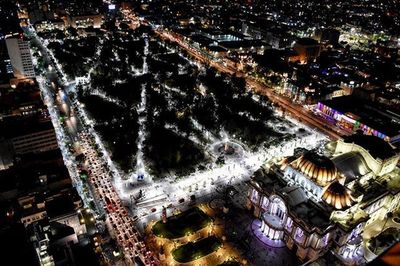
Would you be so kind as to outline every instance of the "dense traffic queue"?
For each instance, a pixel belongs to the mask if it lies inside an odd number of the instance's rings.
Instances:
[[[86,164],[89,174],[89,181],[94,191],[95,200],[103,205],[106,213],[106,222],[112,235],[114,235],[120,247],[122,247],[125,253],[125,257],[130,265],[135,265],[139,259],[146,265],[158,265],[158,261],[148,249],[142,240],[140,233],[136,230],[135,221],[127,211],[115,190],[107,168],[106,168],[94,147],[90,135],[86,133],[81,133],[80,135],[82,150],[86,160]]]

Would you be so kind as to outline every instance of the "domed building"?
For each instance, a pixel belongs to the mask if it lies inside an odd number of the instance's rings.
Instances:
[[[291,184],[297,185],[301,187],[305,190],[307,195],[313,198],[318,201],[320,199],[323,188],[327,185],[334,181],[339,179],[340,176],[336,167],[332,160],[325,156],[316,153],[311,151],[308,151],[293,161],[284,169],[284,173],[283,177]]]
[[[355,201],[351,194],[350,190],[341,184],[337,181],[337,180],[326,186],[323,190],[321,198],[327,203],[332,206],[336,209],[341,210],[339,209],[344,209],[350,207],[354,204]]]
[[[320,186],[324,186],[333,181],[336,180],[338,172],[333,162],[329,158],[317,154],[312,152],[308,152],[299,158],[296,166],[295,166],[298,171],[309,178]]]
[[[342,264],[352,265],[368,261],[373,258],[363,240],[364,231],[370,231],[365,235],[376,234],[375,228],[384,220],[387,213],[400,212],[400,187],[392,187],[396,184],[400,184],[400,170],[397,166],[400,156],[390,145],[382,140],[372,136],[354,135],[343,140],[339,140],[331,145],[329,151],[325,151],[328,156],[322,155],[314,151],[303,151],[268,164],[268,168],[260,168],[247,184],[249,188],[246,207],[253,213],[256,218],[252,226],[256,236],[263,235],[269,242],[267,244],[285,245],[295,253],[303,261],[316,259],[324,254],[328,249],[333,251]],[[390,186],[387,182],[391,179],[399,179],[393,181]]]

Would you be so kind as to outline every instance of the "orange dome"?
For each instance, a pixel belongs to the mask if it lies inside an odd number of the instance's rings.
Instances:
[[[336,209],[341,209],[349,207],[354,203],[354,199],[351,195],[350,191],[336,180],[324,188],[322,194],[321,198]]]
[[[325,186],[332,181],[336,180],[338,174],[337,169],[333,162],[328,158],[324,156],[319,155],[313,152],[307,152],[300,157],[297,164],[297,170],[321,186]]]

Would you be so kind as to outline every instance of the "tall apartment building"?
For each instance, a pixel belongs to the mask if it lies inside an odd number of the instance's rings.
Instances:
[[[16,155],[17,154],[36,153],[50,150],[57,149],[58,145],[56,135],[53,127],[52,126],[51,121],[41,123],[39,127],[39,125],[32,126],[29,130],[22,130],[22,128],[20,132],[15,132],[15,135],[11,139],[11,141]]]
[[[29,42],[22,38],[12,37],[7,39],[6,40],[6,44],[12,67],[13,67],[14,77],[18,79],[33,78],[35,77],[35,73],[32,61],[32,59],[29,47]]]
[[[0,140],[11,145],[15,155],[19,155],[31,153],[38,153],[51,150],[54,150],[58,148],[57,138],[53,127],[51,121],[38,121],[36,117],[20,119],[11,117],[7,119],[4,119],[0,124]]]

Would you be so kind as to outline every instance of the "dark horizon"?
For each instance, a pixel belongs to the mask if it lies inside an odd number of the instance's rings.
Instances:
[[[400,94],[400,1],[291,1],[223,1],[219,0],[149,1],[90,0],[86,1],[20,0],[1,2],[0,7],[0,206],[1,265],[288,265],[394,265],[397,260],[396,248],[400,237]]]

